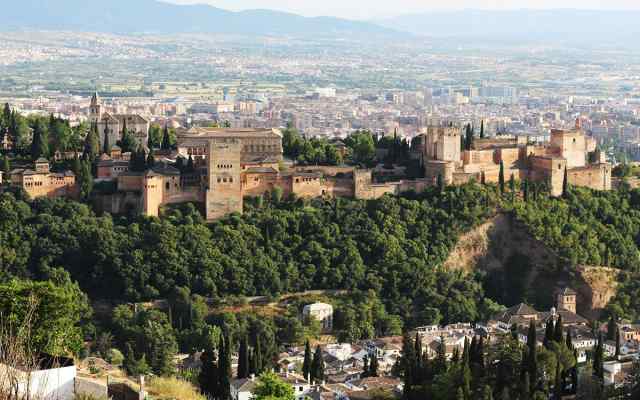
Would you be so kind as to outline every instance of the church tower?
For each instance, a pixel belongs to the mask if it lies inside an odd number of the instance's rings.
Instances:
[[[569,288],[565,288],[558,292],[556,300],[557,300],[557,305],[559,311],[563,309],[571,312],[576,314],[576,299],[577,293]]]
[[[96,126],[100,120],[102,116],[102,110],[99,97],[97,92],[94,93],[91,99],[89,114],[89,120],[90,124]]]

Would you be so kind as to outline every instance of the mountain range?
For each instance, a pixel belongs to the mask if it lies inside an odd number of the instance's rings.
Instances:
[[[534,39],[579,42],[599,42],[634,41],[640,31],[640,11],[590,10],[564,9],[542,10],[520,9],[518,10],[473,10],[445,11],[406,15],[375,21],[382,26],[429,37],[451,37],[485,39],[527,40]]]
[[[318,17],[310,18],[284,12],[265,10],[252,10],[237,12],[228,11],[207,5],[179,5],[153,0],[14,0],[4,2],[0,16],[0,30],[55,30],[96,32],[126,34],[139,33],[173,34],[178,33],[205,33],[251,35],[279,35],[356,38],[361,37],[391,37],[407,36],[394,30],[368,22],[354,21],[331,17]]]

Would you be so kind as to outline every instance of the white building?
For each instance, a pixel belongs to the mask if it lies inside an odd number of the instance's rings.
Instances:
[[[20,398],[28,396],[44,400],[73,400],[75,396],[76,367],[71,359],[61,358],[53,359],[49,356],[41,358],[39,367],[33,370],[22,370],[22,369],[0,364],[0,388],[5,391],[16,390]]]
[[[313,318],[320,322],[323,331],[328,332],[332,331],[333,325],[333,308],[330,304],[322,303],[315,303],[307,305],[303,308],[303,318],[306,319]]]

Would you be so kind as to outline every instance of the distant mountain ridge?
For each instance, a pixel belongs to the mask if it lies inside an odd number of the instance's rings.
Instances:
[[[361,36],[376,35],[393,37],[405,34],[368,22],[353,21],[330,17],[309,18],[289,13],[266,10],[254,10],[235,12],[225,10],[206,5],[177,5],[154,0],[107,0],[103,1],[89,0],[12,0],[3,5],[0,15],[0,30],[63,30],[127,34],[136,33],[157,33],[161,34],[184,33],[209,33],[251,35],[318,35],[323,36],[350,35]]]
[[[548,39],[574,41],[633,39],[634,35],[640,34],[640,11],[590,10],[566,9],[537,10],[533,9],[503,10],[476,10],[471,9],[458,11],[441,11],[407,15],[376,21],[382,26],[426,36],[439,37],[527,39]]]

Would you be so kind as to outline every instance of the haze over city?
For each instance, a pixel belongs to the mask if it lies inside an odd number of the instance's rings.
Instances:
[[[590,10],[640,10],[640,3],[634,0],[486,0],[452,0],[448,1],[434,0],[400,0],[396,1],[368,0],[355,0],[345,1],[335,0],[317,1],[265,0],[164,0],[177,4],[208,4],[213,6],[236,11],[251,9],[270,9],[291,12],[307,16],[335,16],[344,18],[359,19],[385,18],[407,14],[435,11],[447,11],[467,9],[511,10],[518,9],[556,9],[569,8]]]

